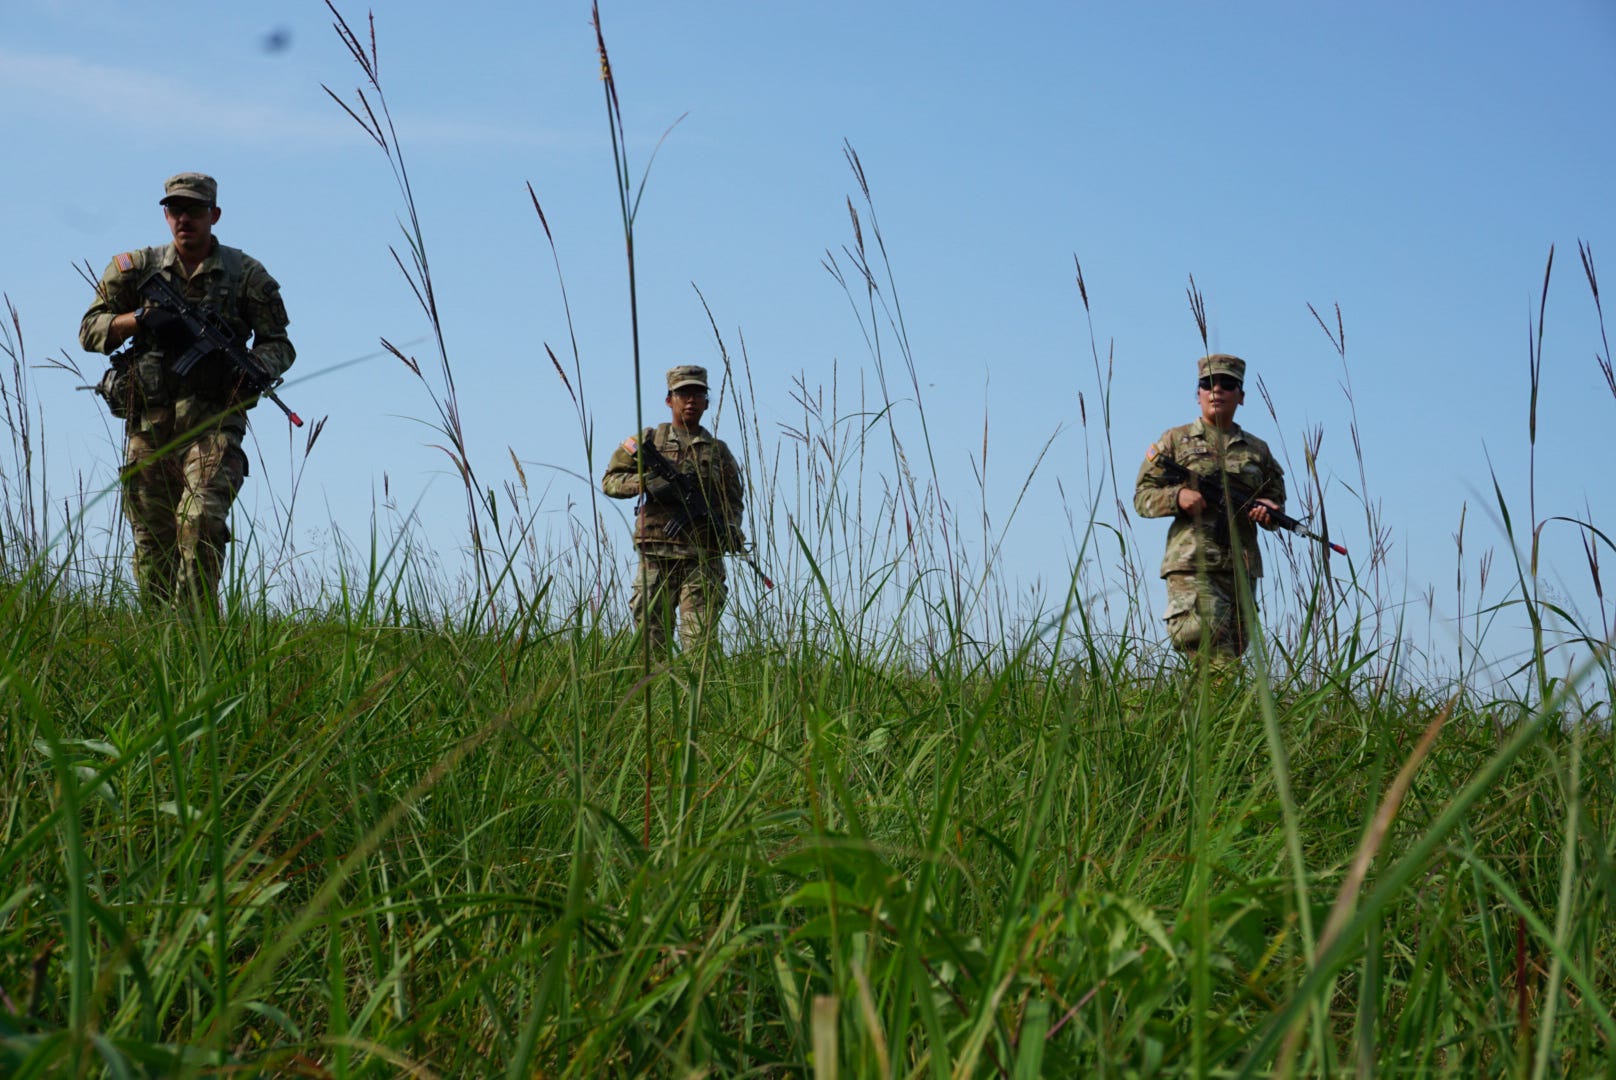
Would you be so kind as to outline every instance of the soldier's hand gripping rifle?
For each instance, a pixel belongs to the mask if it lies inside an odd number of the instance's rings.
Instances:
[[[183,377],[205,357],[217,352],[238,370],[242,382],[254,396],[267,398],[282,410],[294,426],[302,427],[304,421],[274,393],[284,379],[274,375],[222,326],[212,311],[194,307],[160,270],[154,270],[140,283],[139,290],[142,296],[180,319],[191,336],[193,344],[170,366],[175,374]]]
[[[663,526],[664,535],[671,539],[677,539],[693,527],[711,521],[722,536],[727,548],[751,568],[767,588],[772,589],[774,584],[745,548],[739,545],[734,527],[715,513],[695,477],[681,471],[659,451],[649,439],[632,440],[645,469],[661,481],[661,485],[647,484],[646,498],[671,499],[679,504],[681,510]]]
[[[1170,481],[1190,486],[1201,493],[1211,507],[1227,519],[1231,515],[1225,503],[1225,482],[1229,498],[1235,502],[1238,510],[1245,510],[1260,497],[1242,484],[1226,477],[1201,477],[1165,454],[1160,454],[1151,461]],[[1275,528],[1284,529],[1324,545],[1342,556],[1348,553],[1345,547],[1309,530],[1304,523],[1271,506],[1268,510],[1269,520]]]

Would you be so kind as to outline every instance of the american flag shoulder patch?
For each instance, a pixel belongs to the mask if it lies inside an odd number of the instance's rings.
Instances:
[[[121,272],[128,272],[134,269],[135,263],[133,253],[126,252],[115,256],[114,262]]]
[[[622,449],[631,454],[637,453],[638,449],[638,442],[634,436],[629,436],[621,445]]]

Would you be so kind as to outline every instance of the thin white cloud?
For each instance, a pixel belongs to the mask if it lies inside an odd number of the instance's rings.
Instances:
[[[39,123],[66,116],[86,125],[96,120],[116,121],[124,131],[136,126],[172,132],[176,116],[183,115],[185,124],[217,138],[236,134],[241,140],[260,142],[266,138],[324,144],[353,138],[352,121],[340,116],[322,116],[274,105],[230,98],[213,87],[195,85],[169,75],[139,68],[111,66],[69,55],[22,53],[0,48],[0,111],[14,118]]]
[[[0,117],[39,124],[68,118],[79,127],[91,127],[96,120],[114,123],[124,132],[135,126],[172,134],[176,115],[183,114],[185,126],[209,132],[210,138],[313,148],[352,144],[365,138],[354,123],[320,92],[328,111],[285,106],[222,93],[216,86],[195,83],[147,69],[106,65],[71,55],[17,52],[0,46]],[[569,141],[548,130],[433,114],[395,116],[395,123],[406,148],[422,144],[515,147],[554,146]],[[358,111],[351,89],[343,99]]]

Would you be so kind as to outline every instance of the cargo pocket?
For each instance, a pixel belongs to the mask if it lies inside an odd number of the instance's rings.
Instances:
[[[168,404],[172,398],[167,389],[166,366],[161,356],[150,353],[145,353],[136,358],[131,367],[132,381],[137,402],[141,408]]]
[[[1198,608],[1199,596],[1193,585],[1189,589],[1175,588],[1170,584],[1168,591],[1168,601],[1164,619],[1170,638],[1175,646],[1182,650],[1192,650],[1199,647],[1204,631],[1202,618]]]

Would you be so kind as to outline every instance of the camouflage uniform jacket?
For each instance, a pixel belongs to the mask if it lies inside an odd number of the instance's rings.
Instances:
[[[1169,429],[1150,447],[1136,481],[1134,507],[1144,518],[1173,516],[1160,575],[1187,572],[1232,574],[1236,568],[1226,520],[1222,514],[1209,513],[1196,520],[1178,509],[1177,496],[1182,485],[1167,479],[1155,460],[1166,455],[1202,478],[1202,490],[1211,491],[1220,470],[1227,472],[1230,480],[1283,507],[1285,496],[1283,472],[1264,441],[1235,426],[1224,434],[1201,420]],[[1257,540],[1257,526],[1242,512],[1233,515],[1248,574],[1253,580],[1262,576],[1262,562]]]
[[[671,423],[663,423],[639,437],[650,442],[680,471],[694,477],[713,512],[713,518],[698,525],[676,539],[665,536],[664,526],[683,511],[677,502],[641,501],[636,521],[635,546],[644,554],[667,558],[698,558],[740,548],[744,490],[737,462],[727,445],[701,426],[692,434],[677,432]],[[627,440],[612,453],[601,483],[603,492],[614,498],[631,498],[642,494],[632,440]]]
[[[173,244],[143,248],[116,256],[103,273],[95,299],[81,321],[80,342],[86,350],[110,354],[109,332],[114,316],[151,306],[138,290],[149,271],[160,268],[191,303],[213,309],[227,330],[244,344],[251,338],[251,354],[275,376],[285,373],[296,356],[286,332],[289,321],[277,282],[258,261],[239,250],[215,242],[214,248],[188,279]],[[225,360],[207,357],[182,379],[168,369],[172,360],[148,333],[137,330],[129,356],[131,381],[143,405],[166,405],[191,397],[221,404],[228,402],[236,382],[236,370]]]

